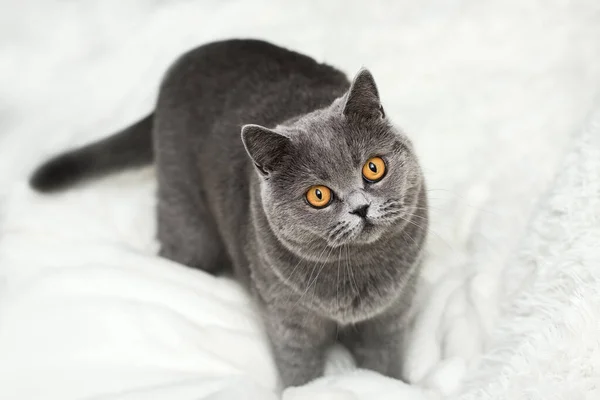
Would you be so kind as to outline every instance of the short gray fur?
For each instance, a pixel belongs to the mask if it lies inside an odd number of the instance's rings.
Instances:
[[[361,366],[401,379],[401,340],[420,269],[420,261],[428,223],[426,192],[423,176],[409,139],[384,114],[373,77],[363,68],[351,84],[342,72],[300,54],[257,40],[232,40],[208,44],[186,53],[171,67],[162,83],[154,114],[106,140],[59,156],[37,170],[31,184],[42,191],[54,191],[80,180],[122,168],[155,161],[158,179],[158,237],[163,257],[206,271],[232,270],[239,281],[249,289],[259,305],[284,386],[301,385],[323,375],[326,349],[337,340],[347,346]],[[324,209],[314,209],[305,200],[306,189],[315,184],[327,185],[334,193],[334,201]],[[371,156],[382,156],[389,170],[382,180],[373,184],[362,179],[361,167]],[[367,204],[369,209],[365,218],[350,212]]]

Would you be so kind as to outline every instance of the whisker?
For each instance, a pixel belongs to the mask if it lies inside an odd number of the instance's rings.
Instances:
[[[307,287],[296,303],[295,302],[294,308],[297,306],[307,293],[311,287],[316,281],[320,273],[326,265],[329,260],[329,258],[334,249],[334,247],[330,247],[330,251],[329,251],[325,260],[320,266],[320,268],[317,273],[317,274],[314,279],[310,280],[312,277],[312,272],[310,277],[309,278],[309,283]],[[319,264],[317,263],[313,269],[314,270],[318,268]]]
[[[358,285],[357,286],[352,266],[349,262],[349,266],[350,280],[352,285],[358,296],[359,292]],[[348,247],[348,245],[346,245],[346,250],[347,254],[349,254]]]
[[[319,270],[312,284],[311,285],[314,289],[315,292],[317,288],[317,287],[316,283],[320,274],[326,266],[326,263],[324,263]],[[313,293],[313,300],[316,295],[317,294]],[[309,287],[310,289],[310,286]]]
[[[343,284],[344,297],[343,298],[345,302],[347,298],[347,282],[349,274],[348,273],[348,265],[349,263],[348,258],[347,256],[344,265],[344,276],[342,284]],[[344,310],[345,311],[346,311],[345,307]]]
[[[443,242],[450,249],[455,252],[456,250],[442,237],[429,226],[425,227],[416,223],[415,222],[404,218],[400,216],[398,218],[408,223],[410,223],[417,227],[417,228],[422,229],[429,233],[433,234]],[[416,216],[411,214],[408,218],[412,218],[412,216]]]
[[[284,284],[288,285],[288,287],[291,283],[293,277],[300,264],[302,264],[303,260],[300,256],[299,259],[295,266],[294,266],[292,270],[286,278],[284,275]],[[286,299],[286,303],[288,302],[294,293],[292,290],[288,290],[288,295]],[[311,246],[311,250],[313,247],[315,246]]]
[[[340,271],[341,253],[342,251],[340,247],[340,255],[338,259],[337,268],[336,288],[336,307],[339,311],[340,308],[339,297],[339,277]],[[337,330],[336,332],[336,337],[337,335]]]
[[[299,265],[304,261],[305,261],[303,258],[299,257],[299,261],[298,262],[289,275],[288,280],[287,278],[286,282],[289,283],[294,273]],[[323,255],[327,249],[327,245],[326,247],[325,245],[322,251],[319,255],[317,259],[320,260]],[[311,245],[311,246],[308,251],[311,252],[314,248],[317,245],[315,244]]]
[[[440,207],[437,207],[433,205],[430,204],[426,207],[422,207],[404,206],[400,206],[399,209],[421,210],[431,211],[435,210],[436,211],[448,211]],[[389,208],[380,208],[381,211],[385,211],[391,209]]]
[[[420,218],[422,220],[428,221],[431,220],[427,217],[422,216],[415,214],[408,214],[408,217],[411,218]]]
[[[299,259],[298,261],[288,276],[285,280],[285,284],[289,284],[295,272],[298,267],[304,260],[300,257],[298,257]],[[310,246],[312,247],[308,250],[311,251],[313,250],[311,249],[315,246]]]
[[[456,251],[446,240],[429,226],[426,227],[412,220],[412,217],[417,217],[427,221],[429,220],[428,218],[414,214],[409,214],[407,219],[402,217],[402,211],[403,210],[399,209],[394,211],[386,213],[386,217],[394,217],[400,219],[405,222],[411,224],[416,227],[434,235],[442,241],[446,246],[453,251]],[[417,247],[418,245],[412,236],[411,238]],[[412,209],[420,208],[421,207],[416,207]],[[428,209],[424,207],[420,209]]]
[[[453,191],[448,189],[436,188],[432,189],[427,189],[427,192],[433,192],[435,191],[448,193],[452,195],[456,198],[461,200],[469,207],[488,213],[498,216],[500,216],[500,215],[493,211],[481,207],[475,206],[469,203],[467,199]],[[431,199],[437,199],[435,198],[429,197]],[[441,198],[437,198],[439,200]]]
[[[407,235],[417,247],[417,248],[421,249],[421,247],[412,236],[408,233],[406,229],[405,229],[401,232]],[[405,220],[403,221],[410,222],[404,219],[400,217],[400,219]]]
[[[294,273],[298,267],[300,265],[301,265],[304,260],[301,257],[298,262],[290,274],[286,282],[290,282],[292,278]],[[318,264],[318,262],[317,261],[313,266],[309,277],[309,282]],[[319,261],[327,249],[329,247],[325,246],[324,246],[323,250],[322,250],[317,259]],[[290,290],[288,294],[287,301],[289,301],[289,300],[295,292],[294,292]],[[313,249],[315,245],[311,245],[310,250],[312,250]]]
[[[329,234],[330,239],[331,238],[339,234],[339,232],[343,231],[348,225],[348,223],[341,223],[337,225],[336,225]]]

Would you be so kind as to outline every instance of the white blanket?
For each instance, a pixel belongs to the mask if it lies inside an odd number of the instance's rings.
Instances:
[[[515,300],[504,302],[508,312],[500,323],[490,350],[481,361],[479,373],[472,376],[463,399],[600,399],[600,143],[600,103],[582,132],[576,136],[571,150],[561,168],[560,175],[537,211],[514,261],[503,274],[506,282],[519,282],[524,290],[518,291]]]
[[[233,283],[155,257],[152,168],[119,175],[55,196],[41,196],[30,191],[24,182],[30,169],[53,152],[100,137],[128,123],[151,108],[161,73],[177,54],[199,43],[230,36],[262,37],[299,50],[339,66],[351,74],[362,65],[369,66],[378,81],[387,111],[413,138],[424,165],[432,199],[432,224],[426,269],[407,348],[406,366],[412,386],[365,371],[356,371],[343,349],[334,349],[327,376],[307,386],[284,391],[284,399],[416,399],[458,396],[465,398],[597,398],[599,367],[598,205],[600,166],[598,116],[580,133],[600,87],[599,8],[595,0],[567,4],[561,1],[372,2],[359,7],[347,2],[191,2],[107,1],[55,4],[39,0],[3,8],[0,24],[0,279],[0,399],[276,399],[276,373],[261,326],[245,293]],[[568,149],[573,149],[564,166],[561,160]]]

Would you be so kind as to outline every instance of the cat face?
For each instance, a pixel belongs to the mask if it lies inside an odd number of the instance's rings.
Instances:
[[[270,225],[281,239],[293,245],[309,245],[316,242],[326,243],[330,247],[356,244],[361,245],[372,243],[402,227],[415,209],[422,180],[420,169],[409,142],[387,119],[382,108],[374,80],[368,70],[361,70],[356,77],[348,93],[326,108],[306,115],[289,125],[277,127],[273,130],[254,125],[246,125],[241,133],[244,143],[261,179],[261,195],[263,207]]]

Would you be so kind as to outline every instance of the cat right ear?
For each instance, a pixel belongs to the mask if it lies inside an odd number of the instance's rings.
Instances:
[[[363,68],[356,75],[347,94],[347,97],[343,112],[345,116],[353,114],[365,117],[385,117],[385,115],[380,101],[378,89],[374,79],[371,73],[367,69]]]
[[[282,158],[288,151],[291,143],[289,138],[275,131],[258,125],[249,124],[243,126],[241,134],[244,145],[248,154],[253,161],[258,170],[263,176],[267,176],[277,168]]]

